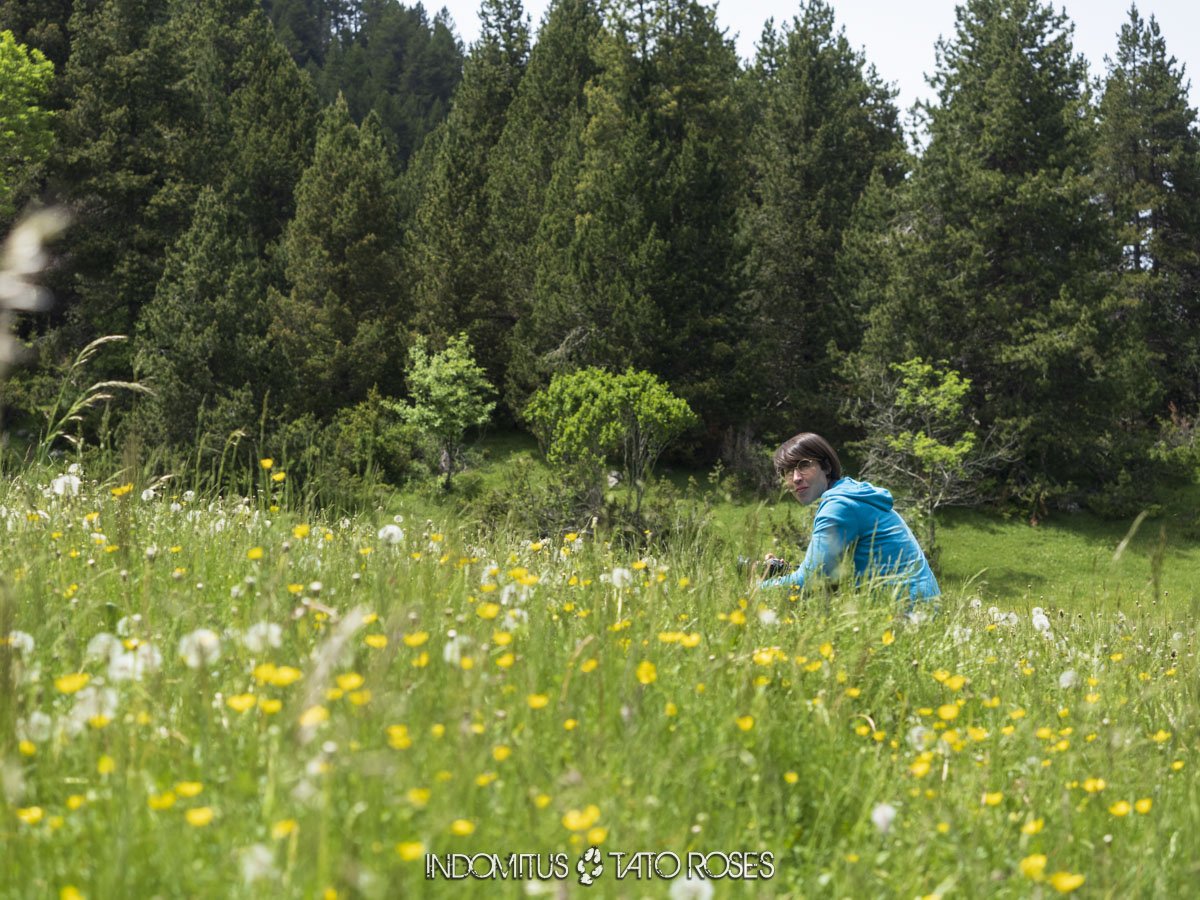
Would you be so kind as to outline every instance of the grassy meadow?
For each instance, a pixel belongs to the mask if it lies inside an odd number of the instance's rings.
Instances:
[[[49,470],[12,479],[0,497],[4,542],[0,623],[1,898],[506,896],[1083,897],[1187,896],[1200,873],[1196,632],[1200,555],[1184,517],[1148,519],[1117,556],[1130,523],[1052,521],[1036,528],[975,513],[948,516],[942,527],[945,597],[916,616],[870,591],[810,596],[750,591],[732,557],[786,544],[795,509],[719,498],[706,524],[640,551],[588,529],[545,535],[486,530],[470,515],[424,497],[392,496],[368,513],[326,520],[294,500],[282,464],[258,470],[246,498],[207,496],[170,484],[130,484],[110,472]],[[477,875],[515,853],[536,854],[547,879],[427,878],[427,854],[474,856]],[[706,861],[709,881],[660,877],[632,860],[638,851]],[[596,846],[604,870],[582,886],[584,853]]]

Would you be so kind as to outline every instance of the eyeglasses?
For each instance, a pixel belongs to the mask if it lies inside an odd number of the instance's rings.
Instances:
[[[785,478],[789,479],[793,477],[796,472],[805,472],[809,471],[818,465],[818,461],[810,458],[805,458],[799,460],[793,465],[786,469],[783,474]]]

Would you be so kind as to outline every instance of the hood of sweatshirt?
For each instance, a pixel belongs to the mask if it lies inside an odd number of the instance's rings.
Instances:
[[[889,490],[875,486],[865,481],[858,481],[849,477],[842,477],[827,489],[820,499],[820,504],[837,499],[844,499],[868,505],[884,511],[892,509],[894,504],[893,497]]]

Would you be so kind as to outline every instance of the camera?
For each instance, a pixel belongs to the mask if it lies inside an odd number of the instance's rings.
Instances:
[[[767,578],[780,576],[789,573],[794,567],[783,559],[773,558],[763,561],[762,577]],[[738,556],[737,561],[737,568],[739,572],[744,572],[749,570],[755,561],[745,556]]]

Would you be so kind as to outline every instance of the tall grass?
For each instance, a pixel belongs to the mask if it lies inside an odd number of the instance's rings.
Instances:
[[[1195,877],[1191,838],[1200,826],[1194,620],[1167,604],[1117,611],[1052,609],[1043,629],[1010,603],[995,611],[951,591],[934,617],[912,623],[885,598],[847,591],[829,597],[750,592],[728,560],[728,539],[701,526],[645,557],[598,535],[487,534],[465,519],[370,513],[327,522],[291,507],[276,469],[255,469],[250,501],[113,483],[104,472],[85,472],[78,495],[54,493],[49,469],[8,486],[1,502],[8,603],[0,656],[0,752],[5,870],[0,896],[446,896],[524,893],[531,883],[425,880],[424,853],[567,853],[570,878],[547,889],[581,891],[574,866],[585,850],[772,853],[771,880],[721,880],[721,896],[1026,896],[1074,888],[1114,896],[1186,895]],[[603,896],[666,896],[677,881],[617,879],[614,858],[589,890]]]

